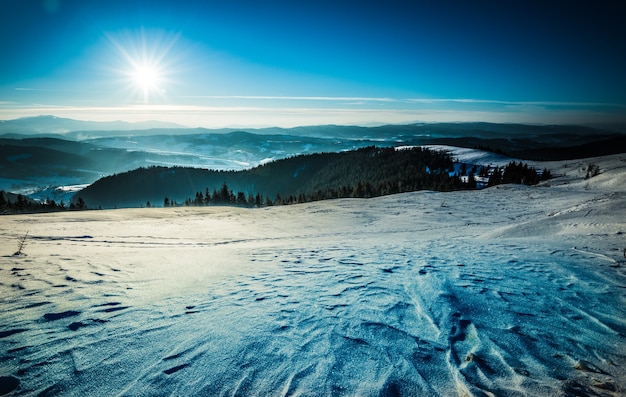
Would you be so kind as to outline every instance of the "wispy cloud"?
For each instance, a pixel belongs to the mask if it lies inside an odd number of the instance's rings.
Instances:
[[[13,89],[16,91],[20,91],[39,92],[65,92],[65,93],[69,92],[73,93],[82,92],[87,92],[89,91],[79,90],[62,89],[44,88],[22,87],[18,87]]]
[[[593,108],[607,107],[622,108],[626,108],[626,104],[613,103],[593,102],[559,101],[521,101],[473,98],[405,98],[383,97],[327,96],[274,96],[252,95],[186,95],[179,98],[217,100],[215,99],[230,100],[289,101],[344,102],[345,105],[352,105],[359,106],[377,102],[391,104],[403,104],[407,105],[416,104],[429,105],[427,104],[438,105],[454,104],[459,105],[481,105],[507,107],[511,107],[515,106],[520,107],[530,106],[553,107],[565,107],[578,108],[582,107]]]
[[[626,104],[595,102],[558,101],[515,101],[497,100],[483,99],[461,98],[409,98],[403,101],[414,103],[451,103],[474,104],[486,104],[510,106],[544,106],[575,107],[617,107],[626,108]]]
[[[240,95],[194,95],[196,96],[186,95],[179,98],[211,99],[234,99],[257,100],[287,100],[310,101],[336,101],[373,102],[398,102],[398,99],[382,97],[344,97],[322,96],[262,96]]]

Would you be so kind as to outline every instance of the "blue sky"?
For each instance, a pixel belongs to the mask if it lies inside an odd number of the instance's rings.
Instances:
[[[263,1],[175,1],[5,0],[0,3],[0,120],[45,114],[88,120],[165,120],[191,126],[288,126],[318,124],[345,124],[398,123],[422,121],[480,121],[573,124],[626,122],[626,52],[624,48],[626,6],[617,1],[573,2],[566,7],[531,1],[516,2],[490,1]]]

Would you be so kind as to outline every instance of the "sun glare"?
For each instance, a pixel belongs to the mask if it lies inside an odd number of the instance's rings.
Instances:
[[[132,76],[133,80],[137,88],[143,92],[149,94],[150,91],[158,89],[159,73],[157,69],[149,65],[137,65]]]
[[[152,103],[161,101],[166,92],[165,85],[170,80],[166,77],[172,73],[172,57],[170,51],[178,39],[178,35],[167,35],[156,32],[147,32],[143,30],[134,34],[127,33],[116,36],[107,35],[109,41],[114,47],[124,62],[117,71],[123,76],[129,92],[129,99],[136,100],[140,98],[143,103]]]
[[[162,78],[159,68],[147,63],[142,64],[136,62],[132,62],[132,70],[128,71],[127,74],[130,80],[132,86],[132,91],[137,95],[141,96],[144,103],[148,103],[157,96],[161,96],[163,89],[160,85]]]

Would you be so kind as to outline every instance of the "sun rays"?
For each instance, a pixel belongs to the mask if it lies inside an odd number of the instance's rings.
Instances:
[[[140,64],[138,65],[134,65],[134,70],[130,75],[135,86],[135,89],[142,93],[144,103],[148,103],[150,99],[151,95],[158,94],[160,93],[160,89],[159,85],[160,79],[160,72],[155,66],[148,64]]]
[[[149,32],[142,29],[138,32],[126,32],[116,35],[107,35],[108,40],[114,47],[122,61],[116,71],[123,81],[128,99],[133,102],[139,101],[144,104],[159,102],[165,99],[167,85],[171,82],[168,77],[174,73],[174,57],[172,53],[172,49],[179,38],[179,34],[166,34],[162,32]]]

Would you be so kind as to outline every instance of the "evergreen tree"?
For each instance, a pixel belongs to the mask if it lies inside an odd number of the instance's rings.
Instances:
[[[471,174],[468,177],[468,189],[470,189],[472,190],[477,188],[477,185],[476,180],[473,173],[469,173]]]
[[[236,199],[236,204],[242,206],[246,204],[247,203],[245,193],[243,192],[237,192]]]
[[[80,210],[83,210],[87,208],[86,204],[82,197],[79,197],[77,201],[76,208]]]
[[[217,201],[220,203],[225,204],[229,203],[231,201],[230,198],[231,194],[228,187],[226,183],[224,182],[219,192],[219,196]]]

